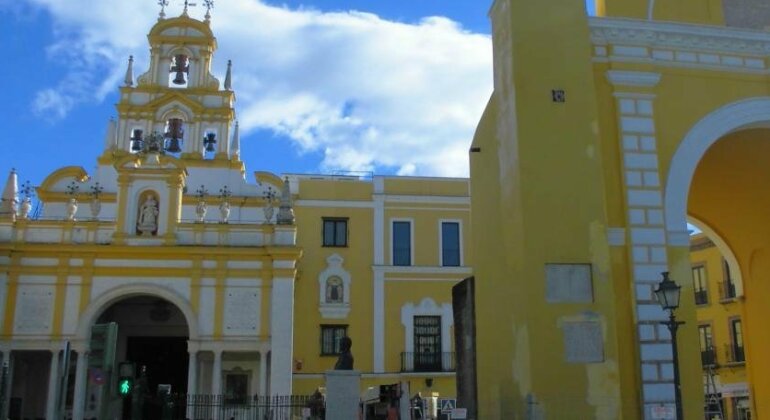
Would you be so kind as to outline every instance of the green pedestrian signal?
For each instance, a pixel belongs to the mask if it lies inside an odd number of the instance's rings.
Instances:
[[[120,378],[118,385],[119,394],[123,396],[130,394],[133,384],[131,379],[129,378]]]

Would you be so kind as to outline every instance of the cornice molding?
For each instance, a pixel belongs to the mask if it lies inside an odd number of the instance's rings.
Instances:
[[[607,18],[591,17],[589,21],[591,40],[598,45],[617,44],[715,52],[719,53],[740,54],[763,56],[770,56],[770,33],[762,31],[703,25],[615,18]]]
[[[661,73],[629,71],[609,70],[611,71],[607,71],[607,80],[614,86],[648,87],[655,87],[660,81],[661,77]]]

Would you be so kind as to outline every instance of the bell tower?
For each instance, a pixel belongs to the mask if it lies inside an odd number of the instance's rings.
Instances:
[[[114,139],[108,139],[103,157],[117,157],[147,151],[156,151],[182,159],[188,166],[192,164],[226,160],[240,162],[237,149],[231,149],[231,131],[235,127],[234,94],[231,88],[231,65],[229,61],[224,85],[210,73],[213,55],[218,45],[210,27],[210,13],[202,21],[191,18],[188,14],[186,1],[183,13],[176,18],[166,18],[162,9],[159,19],[148,35],[150,50],[149,68],[134,81],[133,58],[129,59],[124,84],[120,90],[120,100],[117,105],[118,117],[114,132]]]

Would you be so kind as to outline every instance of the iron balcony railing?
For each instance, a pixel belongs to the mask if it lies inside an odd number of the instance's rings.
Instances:
[[[712,366],[716,366],[717,362],[717,357],[715,349],[712,346],[704,350],[701,350],[701,356],[702,366],[705,367]]]
[[[741,363],[745,362],[745,354],[744,347],[733,344],[726,344],[726,352],[728,363]]]
[[[416,352],[403,352],[401,355],[401,372],[451,372],[455,371],[455,352],[430,352],[426,353]]]
[[[736,298],[736,290],[735,283],[730,281],[726,281],[724,282],[719,282],[720,299],[724,300]]]
[[[701,289],[703,290],[699,290],[695,291],[695,304],[698,305],[703,305],[708,303],[708,293],[706,289]]]

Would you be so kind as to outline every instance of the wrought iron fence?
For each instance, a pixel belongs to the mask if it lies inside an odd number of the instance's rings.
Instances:
[[[717,363],[717,358],[715,349],[713,347],[709,347],[706,349],[701,351],[701,359],[703,367],[711,366],[715,366]]]
[[[163,418],[171,420],[292,420],[300,419],[307,420],[324,420],[325,404],[323,398],[318,396],[269,396],[235,397],[220,395],[176,395],[167,397],[165,404]]]
[[[736,297],[736,287],[734,282],[730,281],[725,281],[723,282],[719,282],[720,299],[725,300],[732,299]]]

